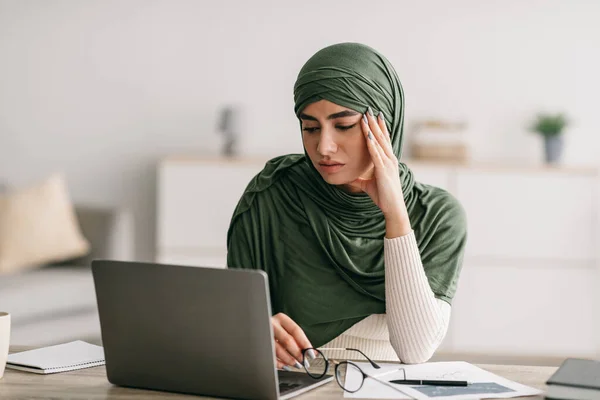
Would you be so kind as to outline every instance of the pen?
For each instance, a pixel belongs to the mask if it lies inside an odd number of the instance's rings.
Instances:
[[[392,380],[388,382],[396,384],[417,385],[424,385],[445,386],[468,386],[468,381],[452,380],[412,380],[400,379],[398,380]]]

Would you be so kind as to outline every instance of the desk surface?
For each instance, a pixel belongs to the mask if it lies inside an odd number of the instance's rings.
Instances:
[[[0,398],[4,400],[61,398],[78,399],[197,399],[202,397],[196,396],[118,387],[111,384],[107,381],[105,367],[101,366],[68,372],[46,375],[42,375],[14,370],[6,368],[4,376],[0,381]],[[479,367],[503,377],[538,389],[545,390],[545,382],[558,367],[532,366],[498,365],[478,364]],[[331,382],[323,386],[295,398],[299,400],[310,400],[343,399],[343,392],[335,382]],[[542,397],[523,397],[523,399],[539,399]],[[11,348],[11,352],[23,350]]]

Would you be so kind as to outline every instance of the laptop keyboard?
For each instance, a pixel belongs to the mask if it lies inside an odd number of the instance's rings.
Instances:
[[[282,395],[294,390],[299,387],[303,385],[296,383],[280,382],[279,385],[279,391],[281,395]]]

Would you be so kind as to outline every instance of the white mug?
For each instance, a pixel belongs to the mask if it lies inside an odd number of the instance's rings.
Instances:
[[[0,379],[3,377],[9,351],[10,333],[10,329],[11,321],[10,314],[6,312],[0,312]]]

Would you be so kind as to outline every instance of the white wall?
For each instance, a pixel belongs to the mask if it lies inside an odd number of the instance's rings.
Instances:
[[[569,164],[598,163],[600,152],[600,121],[597,117],[597,95],[600,91],[600,33],[598,1],[441,1],[241,1],[120,1],[41,1],[0,0],[0,181],[16,186],[39,180],[51,171],[65,171],[74,201],[126,206],[135,213],[138,257],[145,260],[153,257],[156,159],[168,153],[216,151],[220,142],[215,130],[217,109],[224,103],[235,101],[245,106],[244,154],[296,152],[301,150],[299,128],[293,114],[292,88],[298,70],[309,56],[326,45],[343,41],[359,41],[377,48],[393,62],[404,85],[407,101],[407,121],[430,116],[468,119],[474,159],[527,162],[541,158],[540,140],[524,128],[531,115],[539,110],[566,111],[576,123],[569,131],[564,161]]]

